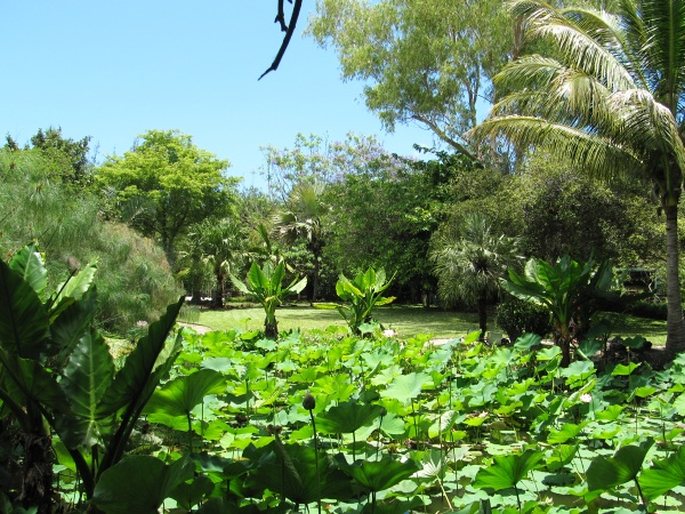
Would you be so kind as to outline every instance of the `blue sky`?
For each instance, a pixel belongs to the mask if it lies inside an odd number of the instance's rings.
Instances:
[[[306,0],[302,21],[279,70],[258,81],[259,75],[270,65],[282,37],[274,23],[276,0],[199,0],[195,2],[171,0],[120,0],[107,2],[96,0],[24,0],[4,3],[0,26],[0,47],[4,49],[0,87],[0,135],[10,134],[22,144],[39,128],[61,126],[65,135],[76,139],[90,134],[99,157],[129,150],[136,136],[150,129],[177,129],[192,136],[196,144],[233,163],[230,173],[244,177],[244,186],[264,184],[258,170],[265,163],[260,146],[291,147],[297,132],[322,134],[332,140],[343,139],[347,132],[377,136],[389,151],[411,155],[413,142],[431,147],[434,139],[430,132],[418,127],[399,127],[394,134],[385,134],[378,119],[365,109],[360,82],[341,82],[335,52],[318,48],[313,40],[301,36],[315,0]]]

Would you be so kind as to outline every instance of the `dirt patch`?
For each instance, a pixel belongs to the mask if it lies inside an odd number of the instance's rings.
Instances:
[[[212,331],[212,329],[211,328],[204,325],[194,323],[180,322],[179,321],[179,325],[183,327],[189,328],[196,332],[197,333],[202,335]]]

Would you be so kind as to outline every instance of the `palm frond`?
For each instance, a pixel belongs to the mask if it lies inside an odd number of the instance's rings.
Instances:
[[[612,178],[630,169],[643,168],[643,162],[629,148],[621,145],[612,139],[537,117],[512,115],[485,120],[477,129],[478,135],[485,136],[502,135],[519,145],[526,147],[548,147],[563,159],[568,159],[597,178]]]
[[[516,15],[520,15],[526,17],[527,37],[542,37],[552,42],[558,50],[565,63],[570,67],[583,71],[590,75],[597,77],[611,91],[635,87],[634,81],[630,74],[617,57],[604,47],[590,35],[568,18],[545,2],[536,2],[529,0],[513,3],[512,12]]]

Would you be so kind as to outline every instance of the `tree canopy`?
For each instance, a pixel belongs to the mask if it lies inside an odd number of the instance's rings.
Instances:
[[[229,165],[228,161],[218,159],[212,154],[193,145],[191,137],[176,131],[151,130],[143,135],[133,149],[122,156],[111,156],[97,171],[97,181],[112,201],[115,214],[145,235],[157,238],[171,263],[175,262],[177,239],[191,226],[208,217],[223,217],[234,201],[236,180],[225,177],[223,173]]]

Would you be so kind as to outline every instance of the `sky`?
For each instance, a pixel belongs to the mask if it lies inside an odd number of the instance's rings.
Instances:
[[[266,161],[260,147],[291,148],[297,133],[318,134],[332,141],[343,139],[348,132],[377,136],[388,151],[414,156],[413,143],[431,147],[435,142],[431,132],[417,126],[397,127],[396,133],[386,134],[376,116],[365,108],[361,82],[342,82],[335,50],[319,48],[313,40],[302,35],[314,7],[314,0],[306,0],[296,34],[278,70],[257,81],[260,75],[271,63],[283,38],[274,21],[277,0],[184,0],[116,0],[23,0],[4,3],[0,23],[0,46],[3,50],[0,86],[0,137],[9,134],[22,145],[40,128],[61,127],[65,136],[76,139],[91,135],[97,161],[129,150],[137,137],[150,129],[175,129],[192,136],[194,144],[232,162],[229,174],[243,177],[243,186],[265,187],[262,171]]]

